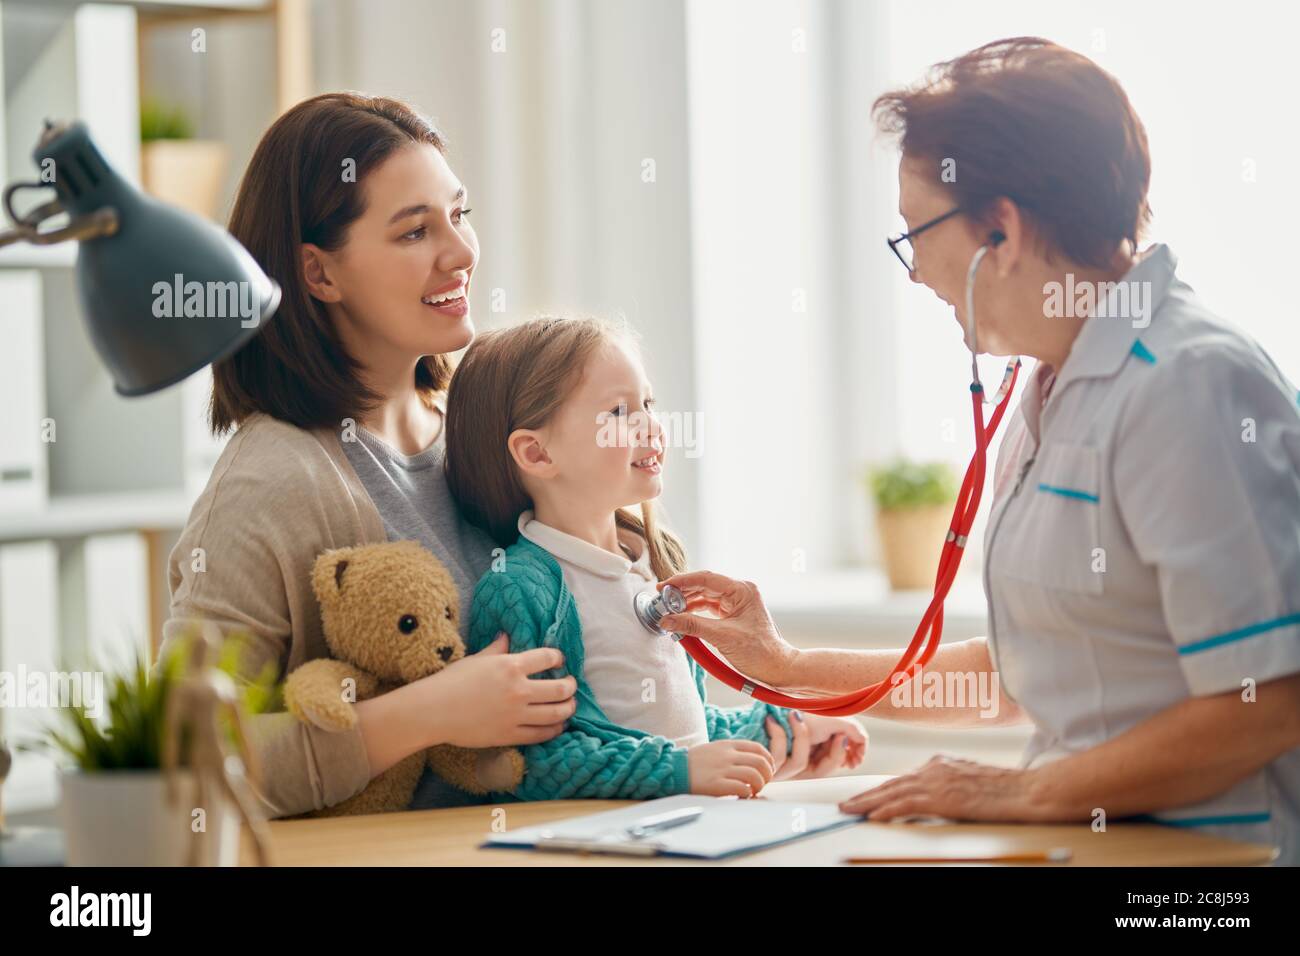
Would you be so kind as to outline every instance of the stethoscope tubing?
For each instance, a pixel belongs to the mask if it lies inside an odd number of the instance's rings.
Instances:
[[[938,564],[933,595],[911,641],[885,680],[843,695],[815,698],[792,696],[754,682],[725,663],[698,638],[687,634],[679,639],[682,646],[703,669],[726,686],[759,700],[776,706],[830,716],[846,716],[870,709],[894,688],[913,678],[934,656],[942,640],[944,603],[958,571],[970,531],[978,512],[986,474],[987,450],[1008,406],[1021,365],[1019,357],[1010,360],[993,403],[996,407],[986,426],[984,415],[985,396],[976,361],[973,291],[975,274],[988,246],[979,247],[968,270],[966,293],[966,339],[972,353],[972,382],[970,387],[976,447],[962,482]]]

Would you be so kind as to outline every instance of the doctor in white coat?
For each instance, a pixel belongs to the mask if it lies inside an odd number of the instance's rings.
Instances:
[[[925,673],[999,676],[998,724],[1030,722],[1035,730],[1021,766],[1012,770],[941,757],[841,805],[879,820],[921,813],[968,820],[1046,822],[1145,819],[1278,847],[1280,861],[1300,864],[1300,393],[1256,343],[1211,312],[1177,273],[1177,259],[1164,244],[1138,250],[1149,212],[1146,199],[1150,169],[1145,132],[1118,83],[1088,59],[1044,40],[996,41],[944,65],[922,86],[883,95],[875,105],[881,127],[900,136],[900,211],[910,231],[890,242],[912,277],[951,304],[964,328],[967,272],[977,250],[987,247],[973,286],[977,351],[1038,360],[998,452],[985,554],[989,637],[942,646]],[[838,695],[884,679],[897,659],[895,651],[797,650],[780,638],[754,584],[703,570],[669,579],[688,596],[688,612],[663,619],[664,627],[714,643],[741,672],[773,686]],[[911,708],[886,696],[871,716],[977,727],[991,724],[975,705]]]

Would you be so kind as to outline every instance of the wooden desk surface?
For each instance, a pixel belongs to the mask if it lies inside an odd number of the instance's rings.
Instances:
[[[1271,847],[1229,841],[1173,827],[1132,823],[1111,824],[1105,833],[1094,833],[1088,825],[887,824],[866,822],[716,863],[678,859],[640,859],[478,848],[492,828],[494,805],[365,816],[270,822],[275,864],[294,866],[475,866],[672,865],[781,866],[839,865],[845,856],[875,853],[910,852],[952,835],[994,837],[1005,841],[1007,850],[1070,847],[1073,851],[1072,866],[1266,865],[1275,854]],[[761,799],[835,803],[890,778],[864,775],[768,784]],[[580,800],[503,805],[507,827],[513,829],[616,808],[629,801]],[[249,864],[253,858],[245,835],[240,861]]]

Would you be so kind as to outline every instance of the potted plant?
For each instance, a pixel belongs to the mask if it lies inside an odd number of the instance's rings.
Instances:
[[[895,590],[925,589],[933,586],[938,560],[949,525],[952,506],[956,499],[956,476],[947,463],[916,463],[900,459],[890,464],[868,470],[867,480],[876,507],[877,521],[884,561],[891,587]]]
[[[203,807],[198,807],[196,778],[188,760],[190,733],[180,733],[176,801],[169,800],[163,766],[164,740],[168,698],[185,677],[192,635],[175,643],[151,673],[138,656],[130,670],[112,678],[104,703],[106,713],[95,719],[76,706],[58,709],[61,726],[48,728],[43,744],[71,761],[74,766],[61,772],[61,810],[68,866],[175,866],[187,863],[192,840],[200,839],[199,858],[203,864],[225,866],[236,865],[239,851],[239,820],[229,802],[214,793]],[[271,710],[279,694],[272,664],[254,681],[235,682],[244,713]],[[223,643],[218,668],[233,677],[237,670],[243,640],[236,638]],[[223,724],[220,731],[233,739],[234,728]]]
[[[163,201],[188,210],[210,220],[215,219],[229,153],[225,144],[219,141],[194,139],[192,122],[181,108],[167,106],[152,98],[141,104],[141,162],[142,184],[146,192]]]

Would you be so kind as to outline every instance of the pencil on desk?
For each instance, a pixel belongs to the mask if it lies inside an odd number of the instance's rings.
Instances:
[[[846,858],[843,862],[851,864],[880,863],[974,863],[996,862],[1033,863],[1037,862],[1056,863],[1069,861],[1072,857],[1072,851],[1067,848],[1053,848],[1047,850],[1027,851],[996,854],[977,854],[965,856],[927,855],[899,855],[859,856]]]

